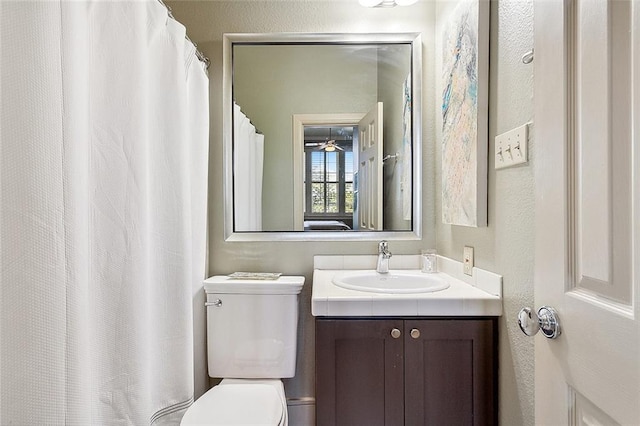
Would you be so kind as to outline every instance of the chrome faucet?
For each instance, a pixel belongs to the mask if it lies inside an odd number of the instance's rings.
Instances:
[[[392,256],[392,254],[389,250],[388,243],[385,239],[379,243],[378,248],[378,258],[376,271],[381,274],[385,274],[389,272],[389,260]]]

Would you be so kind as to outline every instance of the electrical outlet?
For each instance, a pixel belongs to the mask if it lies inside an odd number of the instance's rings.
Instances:
[[[495,143],[494,150],[495,154],[494,158],[495,169],[499,169],[513,166],[519,164],[528,162],[528,123],[516,128],[495,137]]]
[[[469,275],[473,275],[474,259],[474,251],[473,247],[465,246],[463,253],[463,270],[464,274]]]

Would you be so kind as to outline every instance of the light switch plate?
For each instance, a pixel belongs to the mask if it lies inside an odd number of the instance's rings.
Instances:
[[[469,275],[473,275],[474,257],[474,251],[473,247],[465,246],[463,253],[463,270],[464,274]]]
[[[528,123],[495,137],[494,155],[495,161],[495,169],[500,169],[528,162]]]

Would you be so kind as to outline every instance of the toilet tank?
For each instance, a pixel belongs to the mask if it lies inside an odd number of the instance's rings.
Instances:
[[[210,377],[229,378],[287,378],[295,376],[297,342],[298,308],[299,294],[304,283],[304,276],[282,276],[275,280],[244,280],[233,279],[227,276],[214,276],[204,281],[206,296],[208,369]]]

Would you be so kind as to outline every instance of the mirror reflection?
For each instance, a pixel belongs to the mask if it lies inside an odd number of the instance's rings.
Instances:
[[[323,126],[304,126],[304,230],[335,230],[339,231],[357,229],[359,224],[356,219],[354,226],[354,217],[357,213],[355,202],[358,194],[354,187],[354,178],[357,174],[357,156],[354,156],[354,128],[357,135],[357,127]],[[357,154],[357,137],[355,153]]]
[[[242,40],[231,41],[233,189],[233,232],[291,232],[412,231],[415,220],[414,181],[415,123],[414,114],[413,63],[415,34],[401,36],[399,41],[365,42],[332,40],[327,42]]]

